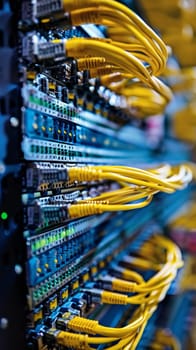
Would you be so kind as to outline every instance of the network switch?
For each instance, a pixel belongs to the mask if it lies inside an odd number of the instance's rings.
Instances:
[[[0,84],[0,144],[0,239],[1,294],[0,303],[0,342],[3,349],[10,350],[116,349],[142,349],[149,346],[156,336],[157,309],[160,302],[179,287],[181,275],[178,271],[182,266],[182,256],[177,246],[168,239],[164,233],[165,226],[174,213],[190,195],[188,185],[193,177],[187,161],[190,157],[189,149],[182,145],[177,155],[178,144],[164,139],[164,122],[158,124],[161,129],[155,143],[148,141],[148,128],[153,127],[145,118],[161,114],[163,119],[164,109],[171,98],[171,90],[157,77],[164,71],[167,57],[166,46],[153,30],[133,11],[116,1],[25,0],[21,1],[3,0],[0,4],[0,70],[2,77]],[[185,305],[181,318],[189,314],[189,305]],[[176,333],[173,324],[168,324]],[[171,161],[172,165],[163,163]]]

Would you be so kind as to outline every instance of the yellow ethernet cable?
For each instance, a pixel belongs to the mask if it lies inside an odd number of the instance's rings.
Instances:
[[[134,340],[131,344],[129,342],[128,344],[125,348],[124,346],[124,350],[135,350],[140,341],[143,334],[145,328],[147,324],[147,320],[141,327],[137,335]]]
[[[168,278],[161,282],[157,283],[157,285],[148,286],[146,285],[145,287],[145,283],[142,285],[137,285],[131,282],[127,282],[123,280],[115,278],[112,278],[112,289],[113,291],[131,293],[142,293],[145,295],[147,295],[147,293],[157,290],[164,287],[170,283],[175,278],[175,274],[171,273],[171,277],[170,275]],[[106,275],[105,283],[106,282],[108,282],[108,279]],[[135,300],[137,299],[132,299]]]
[[[111,85],[117,82],[122,82],[128,81],[125,79],[132,79],[133,77],[133,75],[125,73],[117,72],[113,72],[113,73],[106,75],[102,75],[104,76],[100,77],[100,84],[105,86],[109,88],[113,86]]]
[[[164,238],[158,236],[153,240],[152,244],[156,243],[157,247],[162,246],[163,249],[167,251],[164,252],[165,256],[165,261],[163,264],[161,256],[161,264],[157,265],[158,272],[148,281],[139,283],[131,282],[126,283],[126,277],[124,277],[124,281],[122,281],[122,268],[121,271],[121,279],[111,278],[111,276],[108,282],[108,277],[109,276],[104,276],[103,280],[108,287],[110,281],[112,287],[116,290],[120,291],[124,291],[134,293],[141,293],[141,297],[143,294],[143,297],[150,292],[158,292],[162,290],[167,289],[171,282],[175,277],[178,269],[183,265],[180,252],[177,246],[172,242]],[[131,300],[136,303],[137,296]],[[144,265],[144,269],[152,267]],[[136,268],[138,264],[136,261]],[[134,258],[132,258],[132,259],[134,263]],[[149,299],[152,300],[151,296]],[[148,300],[147,298],[144,302]],[[153,264],[152,268],[154,268]]]
[[[153,270],[157,271],[156,274],[147,281],[142,280],[140,281],[131,280],[127,281],[123,274],[123,268],[119,268],[117,271],[121,273],[121,278],[117,278],[107,274],[102,276],[101,274],[98,278],[99,286],[101,282],[102,288],[106,287],[114,291],[130,293],[140,293],[140,295],[136,295],[132,297],[127,299],[122,299],[126,302],[135,302],[143,300],[145,302],[152,299],[151,295],[148,299],[148,294],[152,292],[158,293],[162,289],[167,288],[175,277],[178,269],[182,267],[183,263],[181,253],[178,247],[171,241],[163,236],[157,235],[148,241],[148,245],[152,244],[154,248],[159,250],[159,246],[163,249],[163,253],[165,256],[165,261],[163,262],[160,256],[160,263],[155,264],[150,261],[142,259],[140,262],[139,267],[145,270]],[[138,260],[141,258],[135,257],[131,257],[130,263],[132,268],[134,267],[138,268]],[[121,262],[129,263],[129,259],[126,259],[130,256],[125,256]],[[137,253],[140,254],[140,251]],[[98,294],[98,291],[95,292]],[[115,266],[113,269],[115,270]],[[100,292],[102,296],[102,292]]]
[[[135,346],[139,340],[138,335],[142,333],[145,327],[148,320],[156,308],[157,298],[154,298],[145,309],[142,305],[136,312],[137,314],[132,318],[132,322],[126,326],[121,328],[111,328],[104,326],[99,325],[98,321],[84,319],[84,318],[76,316],[67,322],[68,329],[76,331],[81,333],[85,333],[85,335],[82,334],[75,337],[74,333],[57,331],[56,339],[58,344],[61,344],[65,346],[71,346],[77,349],[86,349],[89,343],[94,344],[101,344],[121,339],[117,344],[112,346],[106,349],[120,349],[125,345],[132,344],[132,339]],[[88,334],[98,335],[102,335],[102,339],[99,336],[95,338],[89,337]],[[103,338],[104,337],[108,337],[110,338]],[[138,331],[140,326],[140,331]]]
[[[55,329],[50,329],[46,332],[47,336],[52,336],[56,343],[64,346],[73,348],[78,350],[81,349],[95,349],[90,347],[91,344],[96,346],[101,344],[116,343],[104,349],[111,350],[120,350],[129,344],[136,341],[146,325],[148,319],[152,313],[152,309],[149,309],[145,316],[140,317],[140,312],[136,311],[133,316],[129,322],[128,326],[121,328],[116,328],[117,332],[114,336],[107,336],[102,337],[98,336],[94,337],[87,334],[79,334],[73,333],[69,331],[62,331]],[[91,334],[96,335],[96,331],[100,332],[101,329],[103,334],[114,333],[115,328],[111,328],[104,326],[100,326],[97,321],[89,320],[88,324],[81,318],[75,319],[75,323],[77,329],[84,328]]]
[[[142,258],[142,259],[146,259],[146,257],[148,257],[148,261],[158,265],[160,268],[165,261],[165,250],[160,246],[158,246],[152,243],[149,238],[149,240],[145,241],[143,245],[140,247],[138,256]],[[157,235],[161,233],[160,232],[159,229],[156,233]]]
[[[92,203],[97,204],[111,205],[114,204],[119,205],[124,204],[128,204],[135,201],[142,199],[146,199],[149,196],[151,196],[158,192],[150,189],[141,189],[126,187],[121,187],[123,188],[113,191],[104,193],[95,197],[89,199],[85,199],[76,203],[81,204],[87,203],[86,204]]]
[[[62,345],[66,347],[78,349],[95,349],[89,347],[89,344],[94,345],[92,344],[97,345],[110,343],[115,341],[119,338],[110,337],[106,338],[107,337],[90,337],[87,335],[70,333],[70,332],[61,331],[57,331],[56,334],[56,340],[57,344]]]
[[[180,189],[187,185],[192,179],[192,173],[187,165],[181,165],[174,167],[170,167],[170,172],[160,174],[154,169],[145,170],[137,168],[122,166],[90,166],[78,168],[74,167],[70,168],[68,172],[69,180],[72,181],[76,181],[80,182],[85,181],[97,181],[106,179],[110,180],[114,180],[120,183],[130,184],[134,185],[145,186],[157,190],[161,190],[166,192],[171,193],[178,189]]]
[[[70,168],[68,176],[70,181],[76,181],[80,182],[87,181],[97,181],[105,179],[118,182],[123,187],[117,190],[100,195],[91,199],[82,200],[68,206],[68,214],[70,218],[74,218],[98,214],[108,211],[126,211],[144,207],[149,204],[156,193],[160,191],[168,193],[172,193],[185,187],[192,180],[192,174],[190,170],[187,166],[183,165],[177,167],[173,167],[163,180],[163,172],[160,176],[158,173],[139,169],[120,166],[92,166],[80,168]]]
[[[78,70],[82,70],[80,71],[86,70],[97,69],[95,68],[105,67],[106,63],[106,61],[104,57],[89,57],[87,58],[80,58],[77,60]]]
[[[110,347],[107,347],[106,350],[114,350],[131,349],[129,350],[135,349],[141,338],[144,330],[146,326],[148,321],[146,320],[141,326],[136,333],[136,334],[133,335],[122,339],[118,342],[119,343]],[[150,319],[150,316],[149,317]]]
[[[112,0],[74,0],[64,0],[63,2],[64,10],[65,12],[69,12],[80,9],[92,8],[93,7],[97,9],[98,10],[100,6],[110,10],[110,12],[114,13],[114,12],[118,14],[121,13],[125,16],[126,16],[127,20],[128,21],[132,23],[137,27],[148,37],[150,41],[153,41],[155,46],[160,49],[160,54],[167,58],[167,50],[165,45],[158,35],[137,15],[127,7],[120,3]]]
[[[119,73],[119,67],[109,64],[106,61],[106,65],[102,67],[92,68],[89,70],[90,74],[90,78],[99,78],[105,75],[116,73],[116,72]],[[92,85],[94,81],[90,81],[90,82]],[[121,72],[123,71],[123,68],[122,67]],[[87,59],[86,57],[85,59]]]
[[[99,333],[110,334],[116,334],[112,336],[106,334],[106,337],[111,337],[108,339],[113,340],[113,337],[116,337],[116,340],[120,339],[118,343],[106,348],[108,350],[118,350],[123,349],[127,346],[131,346],[132,345],[131,349],[135,348],[137,345],[144,330],[148,320],[152,314],[156,310],[154,306],[148,308],[143,312],[143,316],[141,324],[137,324],[137,328],[134,329],[130,326],[136,321],[130,321],[131,323],[124,327],[120,328],[111,328],[104,326],[100,326],[97,321],[89,320],[88,324],[84,320],[83,318],[75,317],[70,321],[68,323],[68,327],[76,329],[82,329],[86,329],[88,333],[99,334]],[[85,334],[86,338],[82,338],[76,337],[83,340],[83,345],[80,340],[80,342],[75,343],[74,333],[56,331],[55,337],[58,344],[67,345],[67,339],[63,340],[67,336],[69,340],[70,338],[67,333],[71,334],[72,339],[72,343],[68,343],[74,348],[79,349],[88,349],[88,340],[93,344],[98,344],[100,339],[100,344],[105,341],[107,344],[107,338],[100,338],[99,336],[94,339],[93,337],[87,337],[87,334]],[[138,314],[137,317],[132,317],[138,319]],[[81,332],[81,330],[78,331]]]
[[[140,304],[127,325],[121,328],[114,328],[100,325],[99,321],[73,315],[64,315],[67,327],[66,331],[62,331],[54,329],[51,329],[45,333],[54,337],[57,344],[76,349],[94,349],[89,346],[92,345],[106,344],[116,343],[106,348],[107,350],[136,349],[148,321],[156,309],[159,302],[163,300],[170,286],[171,282],[175,277],[176,272],[182,265],[181,253],[178,247],[171,241],[165,237],[158,235],[151,238],[147,243],[152,245],[154,249],[161,247],[165,258],[165,264],[162,263],[162,255],[160,259],[162,266],[158,266],[161,270],[146,282],[139,278],[139,273],[132,274],[134,282],[116,281],[116,286],[131,286],[131,289],[126,291],[132,293],[137,290],[141,294],[130,296],[123,294],[115,293],[105,290],[93,289],[84,289],[83,291],[90,294],[93,298],[94,294],[97,303],[99,298],[101,303],[118,304]],[[173,348],[178,350],[177,344],[170,339],[165,342],[168,345],[177,346]],[[162,335],[160,334],[159,339],[162,343]],[[73,331],[78,333],[71,333]],[[154,349],[156,349],[156,344],[155,345]]]
[[[117,342],[118,338],[94,337],[90,337],[86,335],[81,335],[73,333],[62,331],[56,331],[56,343],[64,346],[74,348],[78,350],[81,349],[85,349],[89,350],[90,349],[94,350],[94,346],[92,349],[89,345],[99,345],[104,344],[106,345],[108,343]],[[124,347],[129,345],[127,344],[136,344],[136,340],[140,340],[140,338],[147,323],[147,321],[141,326],[140,331],[125,338],[121,339],[114,345],[108,347],[104,347],[105,350],[121,350],[126,348]]]
[[[74,0],[63,0],[63,9],[69,17],[70,23],[77,26],[85,23],[90,23],[101,24],[105,26],[115,26],[116,30],[123,28],[124,32],[123,36],[128,39],[123,42],[121,37],[118,41],[107,38],[74,38],[63,41],[67,57],[72,57],[78,61],[78,69],[82,71],[88,68],[91,78],[99,76],[104,86],[108,86],[112,90],[119,89],[117,93],[121,96],[125,97],[126,108],[130,113],[134,111],[135,116],[142,118],[149,115],[161,114],[172,97],[172,92],[167,86],[156,77],[165,70],[167,58],[167,49],[165,45],[158,35],[138,16],[131,10],[125,6],[113,0]],[[144,84],[135,90],[120,86],[125,82],[129,83],[130,81],[134,84]],[[118,78],[112,74],[116,72],[119,74]],[[104,77],[110,73],[111,77]],[[120,84],[114,84],[117,80]]]
[[[135,204],[103,204],[91,202],[92,203],[86,203],[85,201],[84,205],[81,201],[79,204],[75,204],[69,205],[67,209],[69,218],[78,218],[97,214],[101,214],[105,212],[126,211],[142,208],[148,205],[152,200],[152,196],[147,196],[146,199],[140,202],[136,202]]]
[[[149,314],[149,310],[144,310],[143,312],[143,308],[140,308],[137,317],[131,321],[128,325],[121,328],[116,327],[114,328],[101,325],[100,325],[98,321],[86,319],[82,317],[77,316],[73,317],[69,322],[68,320],[68,329],[73,330],[78,332],[82,332],[86,334],[101,335],[107,337],[116,337],[117,339],[129,336],[137,331],[138,327],[140,327],[147,319]]]
[[[121,12],[113,12],[109,9],[100,6],[97,8],[90,8],[79,10],[75,10],[70,13],[72,25],[80,25],[86,23],[91,23],[107,25],[108,21],[112,23],[116,23],[120,27],[125,27],[130,36],[132,36],[142,45],[138,46],[132,47],[132,43],[126,46],[122,45],[122,47],[128,51],[130,51],[134,54],[139,55],[145,50],[145,55],[141,57],[145,62],[145,57],[151,57],[151,61],[150,64],[154,75],[158,75],[161,74],[165,67],[166,59],[158,50],[158,46],[156,46],[152,39],[139,29],[135,23],[131,22],[129,18]],[[121,46],[121,43],[113,42],[113,44],[119,47]],[[151,63],[153,59],[153,64]]]
[[[148,315],[146,318],[146,319],[140,327],[135,334],[130,337],[124,338],[120,341],[119,342],[116,346],[119,346],[117,347],[112,347],[106,349],[108,350],[120,350],[124,349],[129,350],[127,349],[132,350],[136,348],[142,336],[144,330],[147,324],[148,320],[152,315],[155,310],[154,308],[149,308],[148,311]]]
[[[90,56],[93,57],[99,56],[105,58],[108,63],[119,66],[119,70],[125,71],[132,74],[147,86],[153,89],[164,97],[167,101],[171,101],[172,95],[171,90],[164,84],[154,76],[152,76],[148,70],[143,64],[140,60],[131,53],[124,50],[112,44],[104,42],[100,40],[80,38],[72,38],[65,41],[65,51],[67,57],[82,58]]]
[[[133,282],[137,284],[143,283],[144,282],[144,278],[138,272],[131,270],[127,268],[122,267],[116,264],[111,264],[110,269],[112,271],[112,275],[116,276],[116,275],[122,279],[125,280]]]
[[[123,49],[117,47],[109,43],[99,40],[88,38],[87,39],[83,38],[74,38],[68,39],[65,43],[66,57],[82,58],[90,56],[92,57],[97,56],[104,57],[108,63],[116,65],[121,69],[126,70],[127,73],[131,72],[132,73],[134,72],[135,76],[148,85],[149,84],[156,88],[156,83],[154,82],[152,77],[145,66],[143,65],[141,61],[132,54],[123,50]]]
[[[120,95],[125,96],[128,106],[144,111],[143,114],[147,111],[156,110],[158,115],[158,111],[163,111],[167,103],[167,101],[164,97],[157,93],[152,89],[146,87],[146,86],[139,84],[133,83],[135,84],[129,84],[125,85],[125,79],[124,81],[124,86],[120,86],[120,84],[113,84],[115,83],[110,84],[109,88],[113,91]],[[100,79],[101,81],[102,83],[102,79]],[[105,85],[104,83],[103,81],[103,85]],[[103,79],[105,78],[104,76]]]
[[[158,75],[162,73],[165,67],[166,62],[167,58],[167,50],[163,49],[164,45],[160,38],[137,16],[130,10],[126,13],[127,10],[125,6],[120,9],[125,11],[111,11],[112,2],[109,4],[108,2],[107,6],[103,5],[92,7],[92,2],[90,6],[85,7],[78,7],[74,6],[74,10],[69,13],[71,24],[77,26],[82,24],[91,23],[107,25],[107,23],[112,24],[112,23],[119,27],[119,28],[124,27],[126,31],[129,36],[134,38],[133,45],[129,43],[126,47],[118,41],[114,42],[114,45],[120,46],[121,44],[125,50],[130,51],[143,60],[148,62],[154,75]],[[70,9],[69,5],[70,4],[66,3],[66,7]],[[108,41],[108,39],[104,39],[102,40]]]
[[[120,73],[116,67],[109,66],[105,65],[107,66],[90,70],[91,77],[99,77],[100,84],[108,88],[116,94],[123,97],[126,102],[126,107],[127,111],[134,111],[134,115],[141,118],[146,118],[146,117],[163,113],[168,101],[167,99],[152,89],[134,81],[134,82],[129,79],[126,73]],[[130,73],[130,78],[133,78]],[[127,77],[127,79],[124,78]]]
[[[64,8],[69,14],[72,25],[80,25],[86,23],[91,23],[107,25],[113,25],[124,28],[128,38],[132,37],[132,41],[124,42],[101,38],[76,38],[65,40],[65,49],[67,57],[73,57],[78,60],[78,70],[90,69],[90,77],[100,77],[104,86],[110,85],[111,90],[120,86],[112,86],[116,80],[115,76],[106,77],[104,76],[115,72],[119,73],[118,81],[132,81],[133,84],[137,83],[137,79],[144,84],[144,87],[140,87],[136,92],[124,89],[120,94],[124,96],[129,95],[127,99],[127,108],[133,109],[138,117],[143,117],[147,115],[154,115],[163,111],[167,103],[171,100],[172,96],[171,90],[155,76],[160,75],[165,69],[167,57],[167,50],[165,45],[153,30],[146,24],[132,11],[125,6],[113,1],[101,0],[100,2],[96,1],[74,1],[64,1]],[[147,86],[151,90],[146,97]],[[141,101],[141,89],[144,96]],[[134,99],[134,93],[138,93]]]
[[[105,348],[105,350],[120,350],[124,349],[126,345],[131,343],[135,337],[137,335],[131,335],[131,336],[121,339],[118,343],[112,346]]]

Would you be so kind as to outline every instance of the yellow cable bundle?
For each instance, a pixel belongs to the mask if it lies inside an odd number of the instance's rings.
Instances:
[[[118,68],[110,65],[106,65],[105,67],[101,67],[95,68],[90,70],[91,77],[99,77],[101,85],[105,86],[118,95],[126,99],[126,104],[125,108],[127,113],[133,114],[138,117],[142,118],[163,113],[164,110],[169,100],[167,99],[157,92],[141,83],[133,82],[133,74],[120,73]]]
[[[127,303],[139,304],[144,303],[151,302],[157,302],[161,301],[164,297],[167,290],[169,286],[176,276],[177,270],[183,266],[183,262],[179,248],[171,241],[164,237],[159,236],[155,236],[148,241],[148,247],[152,246],[155,252],[160,246],[162,249],[162,254],[164,254],[164,263],[160,255],[160,262],[154,263],[145,258],[131,257],[130,261],[125,257],[124,263],[130,263],[131,268],[138,268],[138,261],[139,263],[139,268],[145,270],[153,270],[157,271],[154,276],[147,281],[135,282],[137,281],[130,281],[130,279],[126,280],[126,278],[118,278],[107,275],[99,276],[98,280],[104,284],[105,282],[107,286],[110,284],[113,291],[132,293],[136,293],[138,294],[123,300]],[[113,294],[113,301],[115,297]],[[146,256],[150,256],[148,253]],[[138,253],[140,256],[140,251]]]
[[[133,83],[130,84],[128,80],[121,80],[120,85],[119,83],[115,84],[114,82],[109,86],[110,90],[114,91],[119,95],[126,97],[127,107],[134,110],[134,114],[142,118],[153,115],[162,114],[168,102],[169,101],[153,90],[141,84]],[[103,86],[105,83],[103,80]],[[101,80],[102,83],[102,78]]]
[[[100,7],[102,7],[109,11],[113,14],[117,14],[115,18],[119,18],[119,16],[123,16],[123,20],[126,19],[125,23],[133,24],[145,35],[146,35],[149,40],[154,47],[156,47],[156,50],[159,50],[160,55],[162,54],[167,60],[167,50],[163,42],[153,30],[148,26],[146,24],[143,20],[127,7],[115,1],[111,0],[110,1],[106,0],[64,0],[63,4],[65,11],[69,12],[77,10],[82,10],[95,7],[98,12]],[[120,23],[122,27],[124,23],[122,19]]]
[[[117,71],[119,75],[119,82],[130,81],[136,85],[138,81],[144,85],[135,90],[125,89],[120,91],[120,95],[124,93],[127,98],[127,109],[128,114],[134,111],[136,116],[143,117],[162,113],[167,103],[171,100],[172,96],[171,90],[155,77],[162,73],[165,69],[167,58],[167,50],[165,45],[156,33],[138,16],[131,10],[125,6],[115,1],[99,0],[74,0],[63,0],[63,6],[64,10],[69,13],[70,20],[73,25],[79,25],[88,23],[101,24],[105,26],[111,26],[117,28],[123,28],[123,36],[128,40],[113,40],[106,38],[80,38],[68,39],[65,44],[66,57],[73,57],[78,60],[78,70],[90,69],[90,77],[101,77],[103,86],[113,84],[116,80],[116,76],[104,77]],[[113,90],[118,86],[108,86]],[[147,94],[147,89],[151,90]],[[133,96],[137,96],[135,100]]]
[[[77,38],[73,38],[67,40],[65,44],[66,55],[69,57],[75,57],[75,58],[100,56],[105,58],[106,61],[118,66],[119,68],[124,70],[128,73],[133,71],[136,77],[142,80],[143,82],[150,83],[152,78],[148,71],[141,62],[133,55],[111,44],[104,41],[97,40],[91,39]]]
[[[121,12],[111,12],[111,9],[102,7],[93,8],[78,10],[71,12],[71,19],[73,25],[79,25],[83,23],[93,23],[107,25],[107,19],[121,26],[125,27],[130,36],[134,36],[139,45],[134,45],[130,44],[124,45],[119,42],[112,43],[117,46],[121,46],[125,49],[132,52],[134,55],[138,55],[143,52],[142,60],[148,61],[148,55],[150,59],[150,65],[153,60],[152,68],[152,72],[156,75],[161,74],[165,66],[166,61],[166,57],[163,56],[162,52],[158,51],[158,48],[149,36],[146,35],[145,32],[138,28],[136,24],[130,21],[130,19]]]
[[[161,190],[166,192],[171,193],[175,190],[187,185],[192,179],[192,173],[188,166],[189,165],[181,165],[173,167],[167,165],[160,168],[151,169],[147,170],[136,168],[124,166],[107,166],[90,166],[78,168],[74,167],[70,168],[68,172],[69,180],[72,181],[76,181],[80,182],[87,181],[111,180],[117,181],[118,183],[131,184],[145,186],[152,188],[156,190]]]
[[[105,193],[102,194],[93,198],[82,200],[75,204],[71,204],[68,208],[68,213],[70,218],[74,218],[98,214],[108,211],[124,211],[136,209],[144,207],[150,203],[154,195],[159,192],[172,193],[185,187],[192,180],[192,174],[190,169],[185,165],[174,167],[173,168],[163,167],[163,171],[162,173],[159,167],[157,170],[144,170],[122,166],[93,166],[78,168],[69,168],[69,180],[81,182],[86,181],[91,182],[89,181],[109,180],[118,182],[121,187],[117,190]]]
[[[171,90],[159,80],[154,76],[151,75],[149,71],[138,58],[133,55],[133,54],[104,41],[91,39],[77,38],[72,38],[65,41],[65,50],[67,57],[82,58],[87,57],[104,57],[107,63],[111,64],[118,67],[120,72],[126,72],[127,74],[131,74],[130,78],[137,78],[147,86],[151,88],[165,98],[168,103],[171,100],[172,96]]]
[[[90,344],[94,345],[116,343],[106,348],[107,350],[135,349],[142,335],[148,321],[148,320],[156,309],[158,304],[165,296],[172,280],[174,279],[177,271],[182,265],[181,254],[177,246],[167,238],[158,235],[151,238],[148,242],[148,247],[152,246],[154,250],[162,248],[164,258],[164,262],[157,273],[151,278],[145,282],[139,280],[138,283],[133,283],[134,286],[138,286],[141,294],[137,296],[128,296],[124,294],[115,293],[103,290],[100,294],[102,302],[118,304],[127,303],[135,303],[139,305],[133,314],[127,325],[121,328],[114,328],[100,325],[98,321],[72,315],[73,316],[66,321],[68,327],[66,332],[52,329],[48,331],[53,333],[56,340],[56,343],[65,346],[70,346],[76,349],[91,349]],[[178,344],[173,339],[168,339],[163,342],[168,345],[171,344],[176,350]],[[159,334],[158,337],[161,342],[163,341],[162,334]],[[131,282],[122,281],[127,285]],[[79,332],[80,334],[73,333],[70,331]],[[162,256],[159,261],[162,263]],[[92,289],[88,292],[93,293]],[[135,276],[139,276],[137,272]],[[171,276],[170,279],[166,276]]]

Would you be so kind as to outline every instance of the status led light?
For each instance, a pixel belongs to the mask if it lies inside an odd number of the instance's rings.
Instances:
[[[2,212],[1,215],[1,219],[3,220],[7,220],[8,219],[8,215],[7,212]]]

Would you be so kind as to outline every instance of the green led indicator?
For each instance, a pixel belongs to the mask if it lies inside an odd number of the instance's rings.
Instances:
[[[32,245],[32,251],[35,251],[36,249],[36,244],[34,242]]]
[[[1,215],[1,219],[3,220],[7,220],[8,218],[8,214],[6,212],[2,212]]]

